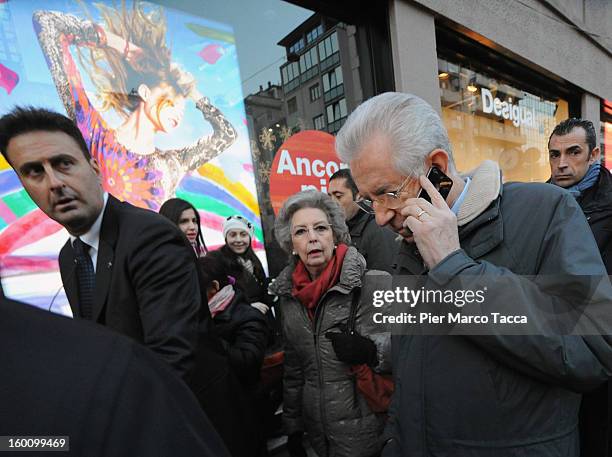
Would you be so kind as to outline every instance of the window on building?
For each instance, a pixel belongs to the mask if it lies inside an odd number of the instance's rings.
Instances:
[[[297,62],[293,62],[282,68],[282,74],[283,84],[286,84],[290,82],[299,76],[299,66]]]
[[[322,61],[332,55],[338,51],[337,33],[335,32],[329,36],[319,43],[318,47],[319,51],[319,57],[321,61]]]
[[[297,100],[295,96],[287,101],[288,113],[291,114],[297,112],[298,108],[297,107]]]
[[[289,53],[297,53],[302,50],[305,46],[305,43],[303,38],[301,38],[289,48]]]
[[[341,67],[337,67],[330,72],[323,74],[323,91],[324,93],[328,92],[332,89],[343,83],[343,79]]]
[[[319,130],[324,130],[325,126],[325,124],[324,115],[322,114],[313,118],[314,129]]]
[[[317,48],[313,47],[302,55],[300,58],[300,69],[302,73],[306,72],[309,69],[318,63]]]
[[[327,113],[327,121],[329,125],[334,122],[342,119],[347,116],[347,112],[346,99],[342,98],[341,100],[332,104],[328,105],[326,109]]]
[[[319,84],[316,84],[310,87],[310,100],[313,101],[317,100],[321,95],[320,87]]]
[[[306,43],[309,44],[315,41],[319,36],[323,34],[323,25],[319,25],[306,34]]]

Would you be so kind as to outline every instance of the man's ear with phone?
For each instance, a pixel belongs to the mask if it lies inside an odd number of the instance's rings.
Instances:
[[[441,149],[436,149],[427,155],[425,162],[427,170],[433,166],[434,166],[441,170],[444,174],[449,175],[449,155],[445,150]]]

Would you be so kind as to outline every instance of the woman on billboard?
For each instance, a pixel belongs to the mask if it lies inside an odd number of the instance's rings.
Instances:
[[[73,15],[54,11],[36,11],[33,15],[34,27],[57,89],[68,114],[78,125],[88,144],[92,157],[96,158],[102,170],[105,189],[120,199],[142,207],[157,210],[163,201],[173,196],[183,176],[217,156],[236,140],[236,131],[220,111],[199,93],[192,75],[171,60],[171,52],[166,43],[167,24],[161,8],[154,8],[146,13],[137,0],[129,11],[123,2],[121,9],[98,4],[103,24],[81,19]],[[201,138],[192,145],[170,150],[160,150],[155,145],[156,133],[169,134],[179,126],[183,118],[185,105],[190,99],[213,129],[213,134]],[[102,103],[99,110],[89,101],[69,46],[76,46],[80,65],[85,69]],[[113,130],[100,112],[112,111],[121,118],[119,125]]]

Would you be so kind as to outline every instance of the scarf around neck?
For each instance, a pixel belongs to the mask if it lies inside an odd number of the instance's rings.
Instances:
[[[577,183],[567,188],[566,189],[576,198],[580,197],[582,193],[593,186],[597,181],[599,177],[601,166],[601,162],[594,162],[589,168],[587,172],[583,178]]]
[[[235,291],[232,284],[228,284],[220,290],[210,299],[208,303],[210,312],[213,318],[219,313],[224,311],[232,301],[235,295]]]
[[[345,244],[339,244],[335,250],[335,253],[319,276],[313,280],[310,276],[303,262],[299,260],[292,274],[292,279],[293,285],[292,294],[307,310],[310,319],[314,321],[314,315],[319,301],[326,291],[338,283],[345,255],[349,247]]]

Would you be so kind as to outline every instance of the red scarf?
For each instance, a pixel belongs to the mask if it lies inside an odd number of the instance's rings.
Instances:
[[[321,273],[315,280],[312,280],[303,262],[300,259],[292,275],[293,287],[292,292],[292,296],[299,300],[307,309],[308,314],[311,320],[313,320],[317,304],[324,293],[338,282],[340,275],[345,255],[349,247],[344,244],[339,244],[335,250],[335,254]]]

